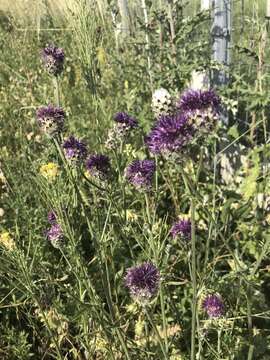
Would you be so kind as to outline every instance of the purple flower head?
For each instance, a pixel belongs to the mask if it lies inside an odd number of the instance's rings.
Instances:
[[[200,90],[191,90],[184,92],[180,99],[178,106],[182,112],[188,112],[205,111],[211,109],[213,113],[218,114],[220,110],[221,101],[219,96],[212,89],[204,91]]]
[[[72,162],[79,162],[85,159],[87,155],[87,149],[85,143],[77,139],[73,136],[71,136],[65,140],[63,144],[63,147],[66,159]]]
[[[105,180],[109,178],[111,166],[110,165],[110,160],[108,156],[101,154],[94,154],[96,155],[92,155],[87,159],[86,164],[87,171],[93,176],[98,178],[101,180]]]
[[[137,120],[126,113],[124,112],[117,112],[114,117],[114,121],[118,123],[123,124],[130,129],[134,128],[138,126],[138,124]]]
[[[210,318],[217,318],[221,317],[224,313],[225,308],[224,303],[220,295],[218,294],[209,294],[204,298],[202,303],[202,307],[206,312]]]
[[[178,221],[171,227],[170,233],[174,239],[175,238],[179,237],[182,238],[184,240],[190,240],[191,236],[191,221],[189,220],[182,219]]]
[[[65,116],[66,116],[64,111],[61,107],[57,107],[52,105],[47,105],[49,106],[43,106],[38,109],[37,108],[36,114],[37,120],[39,125],[44,133],[46,133],[51,136],[58,134],[63,131],[64,126]]]
[[[63,70],[63,66],[65,57],[64,52],[62,48],[58,48],[53,45],[47,45],[41,52],[41,56],[45,67],[48,73],[54,76],[56,76],[60,75]]]
[[[153,176],[156,169],[155,162],[152,160],[135,160],[126,168],[125,173],[125,175],[128,181],[133,185],[139,190],[148,190],[151,188]]]
[[[183,114],[177,114],[172,116],[164,116],[159,119],[154,127],[146,138],[146,143],[150,151],[154,154],[158,154],[169,155],[172,153],[176,153],[180,152],[190,139],[192,135],[193,131],[192,127],[188,126],[187,121],[187,117]]]
[[[57,220],[56,214],[55,211],[50,211],[47,216],[48,222],[51,224],[55,224]]]
[[[154,296],[155,296],[159,288],[160,280],[160,273],[156,266],[149,262],[142,263],[143,264],[129,268],[126,273],[125,280],[125,285],[129,290],[132,297],[137,301],[143,304],[147,303]]]
[[[48,239],[54,247],[58,248],[62,245],[63,241],[63,233],[62,229],[60,225],[56,223],[53,223],[51,227],[46,233]]]

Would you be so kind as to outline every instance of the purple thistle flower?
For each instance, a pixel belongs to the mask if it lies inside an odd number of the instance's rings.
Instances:
[[[93,176],[98,178],[101,180],[105,180],[109,178],[111,166],[110,165],[110,160],[108,156],[101,154],[94,154],[96,155],[92,155],[87,159],[86,164],[87,171]]]
[[[38,109],[37,108],[36,114],[37,120],[39,125],[44,133],[46,133],[51,136],[58,134],[63,131],[64,126],[65,116],[66,116],[64,110],[60,107],[49,105],[47,106],[43,106]]]
[[[47,45],[41,52],[41,56],[45,67],[48,73],[54,76],[56,76],[60,75],[63,70],[63,66],[65,57],[64,52],[62,48],[58,48],[53,45]]]
[[[143,264],[129,268],[126,273],[125,280],[125,285],[129,290],[132,297],[137,301],[143,304],[147,303],[154,296],[155,296],[159,288],[160,280],[160,273],[156,266],[149,262],[142,263]]]
[[[164,116],[160,118],[154,127],[146,138],[146,143],[150,151],[154,154],[162,154],[167,156],[171,154],[180,152],[190,139],[192,137],[193,131],[192,127],[187,124],[187,117],[183,114],[177,114],[172,116]]]
[[[221,102],[220,97],[212,89],[204,91],[200,90],[194,90],[190,89],[183,93],[180,99],[178,106],[181,111],[186,112],[205,111],[210,108],[216,115],[220,112],[220,108]]]
[[[153,176],[156,169],[155,162],[152,160],[135,160],[126,168],[125,173],[125,175],[128,181],[133,185],[139,190],[148,190],[151,188]]]
[[[48,239],[55,248],[60,248],[63,242],[63,232],[61,227],[58,223],[54,223],[51,227],[46,233],[46,235]]]
[[[48,222],[51,224],[55,224],[57,219],[55,211],[50,211],[47,216]]]
[[[105,144],[107,148],[111,149],[115,149],[119,146],[122,141],[124,142],[129,137],[130,133],[131,130],[137,127],[138,127],[138,123],[136,119],[124,112],[117,112],[114,117],[115,125],[110,129],[108,133],[108,137]]]
[[[209,294],[204,298],[202,303],[202,307],[206,312],[210,318],[217,318],[221,317],[224,313],[225,308],[224,303],[220,295],[218,294]]]
[[[118,123],[123,124],[127,127],[131,129],[137,127],[138,125],[138,124],[137,120],[126,113],[124,112],[117,112],[114,117],[114,121]]]
[[[190,240],[191,236],[191,221],[189,220],[182,219],[174,223],[174,224],[171,229],[170,232],[173,238],[177,238],[178,236],[184,240]]]
[[[85,143],[77,139],[73,136],[71,136],[65,140],[63,144],[63,147],[66,159],[72,162],[79,162],[85,159],[87,155],[87,149]]]

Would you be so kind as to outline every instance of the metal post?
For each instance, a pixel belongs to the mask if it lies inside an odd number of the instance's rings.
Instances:
[[[223,68],[213,73],[213,82],[215,86],[219,86],[226,85],[228,78],[227,73],[225,68],[230,64],[230,54],[229,49],[231,33],[231,0],[213,0],[213,25],[212,29],[213,45],[213,60],[220,64]]]
[[[220,65],[219,69],[212,71],[212,83],[214,87],[218,87],[227,85],[228,79],[228,67],[230,63],[230,51],[231,29],[231,0],[212,0],[213,10],[213,24],[211,34],[212,32],[213,44],[213,59],[216,63]],[[228,124],[228,114],[225,108],[221,115],[221,119],[223,123]]]

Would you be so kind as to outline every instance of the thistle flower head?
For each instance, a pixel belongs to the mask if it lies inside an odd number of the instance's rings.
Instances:
[[[55,248],[60,248],[63,242],[63,232],[61,227],[60,224],[57,223],[53,223],[48,231],[46,232],[47,238]]]
[[[84,142],[80,141],[73,136],[71,136],[65,140],[63,144],[64,153],[67,160],[73,163],[77,163],[85,159],[87,155],[87,148]]]
[[[50,75],[56,76],[60,75],[63,70],[63,66],[65,57],[64,52],[62,48],[55,47],[54,45],[47,45],[41,52],[41,56],[45,67],[47,71]]]
[[[64,111],[61,107],[57,107],[52,105],[47,105],[49,106],[43,106],[38,109],[36,113],[37,120],[39,125],[44,133],[48,134],[50,136],[54,136],[58,134],[63,131],[64,126],[65,116],[66,116]]]
[[[211,318],[218,318],[222,316],[224,314],[225,308],[223,300],[219,294],[208,294],[210,295],[206,295],[202,302],[202,308],[206,311],[207,315]]]
[[[86,163],[86,167],[89,174],[100,179],[101,180],[105,180],[109,178],[111,166],[110,165],[110,160],[108,156],[101,154],[94,154],[96,155],[92,155],[87,159]]]
[[[126,168],[125,173],[125,175],[128,181],[133,185],[139,190],[149,190],[151,187],[154,174],[156,169],[155,162],[152,160],[135,160]]]
[[[191,236],[191,221],[188,219],[182,219],[174,223],[170,231],[170,233],[174,239],[175,238],[179,237],[184,240],[190,240]]]
[[[156,266],[149,262],[142,263],[143,264],[129,268],[126,273],[125,280],[125,285],[129,290],[131,295],[134,299],[142,304],[145,304],[151,300],[155,296],[158,291],[160,282],[160,273]]]
[[[180,99],[178,106],[181,111],[186,112],[205,111],[211,109],[215,113],[220,113],[220,108],[221,102],[220,97],[216,94],[214,90],[210,89],[211,90],[194,90],[190,89],[183,93]]]
[[[193,129],[187,124],[187,117],[183,114],[177,114],[173,116],[164,116],[160,118],[154,127],[146,138],[146,143],[150,151],[154,154],[161,154],[166,156],[172,153],[176,153],[180,152],[190,139],[193,133]]]
[[[136,119],[132,117],[128,114],[125,112],[119,112],[114,115],[114,121],[120,124],[123,124],[130,129],[134,128],[138,126],[138,123]]]

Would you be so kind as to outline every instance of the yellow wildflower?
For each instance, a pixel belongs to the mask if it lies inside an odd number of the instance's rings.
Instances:
[[[40,167],[40,174],[44,177],[49,181],[55,180],[59,173],[59,169],[58,165],[52,162],[47,163],[49,164],[45,164]]]
[[[16,246],[15,243],[10,234],[8,231],[5,231],[0,234],[0,244],[4,246],[8,251],[10,251],[14,250]]]
[[[128,221],[133,222],[138,220],[138,215],[130,210],[127,210],[126,212],[126,216]]]

